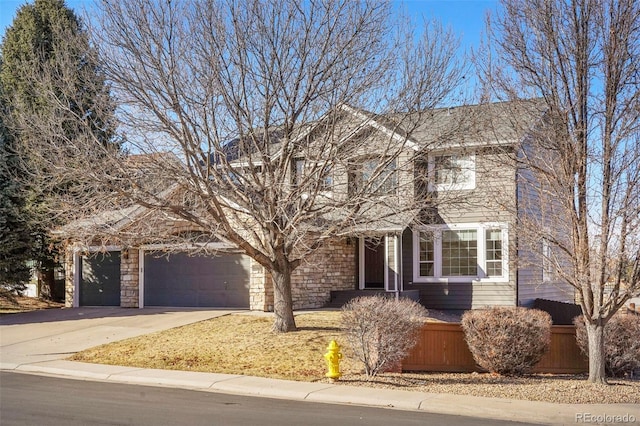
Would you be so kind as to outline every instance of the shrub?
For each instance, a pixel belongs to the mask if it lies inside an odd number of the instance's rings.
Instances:
[[[417,341],[418,333],[424,323],[424,318],[428,314],[426,309],[421,305],[409,299],[393,299],[382,296],[364,296],[352,300],[342,308],[341,323],[346,339],[349,343],[356,358],[364,364],[365,374],[369,377],[375,376],[385,368],[394,367],[406,357]]]
[[[507,375],[521,375],[527,373],[538,363],[549,348],[551,336],[551,318],[548,313],[538,310],[519,307],[495,307],[491,309],[466,311],[463,316],[461,322],[467,344],[477,364],[482,368],[492,372]]]
[[[634,315],[623,315],[619,314],[612,317],[605,326],[604,331],[604,348],[605,368],[608,375],[614,377],[621,377],[635,369],[640,368],[640,316]],[[582,352],[588,357],[588,338],[583,316],[575,317],[574,323],[576,326],[576,341]]]

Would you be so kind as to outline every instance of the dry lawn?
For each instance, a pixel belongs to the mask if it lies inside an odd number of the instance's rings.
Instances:
[[[323,377],[327,369],[323,355],[329,342],[333,339],[341,342],[338,324],[340,312],[320,312],[296,316],[299,331],[293,333],[275,334],[271,331],[272,319],[263,316],[245,315],[230,315],[165,331],[101,346],[77,354],[71,358],[78,361],[149,368],[197,371],[237,374],[305,381],[314,381]],[[358,369],[354,362],[347,358],[341,365],[342,371],[355,373]]]
[[[11,298],[0,297],[0,314],[8,314],[32,311],[34,310],[49,309],[57,309],[61,308],[65,305],[62,303],[44,300],[36,298],[19,296],[15,296]]]
[[[342,345],[344,341],[338,328],[340,312],[317,312],[297,316],[296,320],[300,330],[294,333],[276,334],[271,332],[272,318],[258,315],[231,315],[97,347],[76,354],[70,359],[78,361],[149,368],[212,372],[276,378],[303,381],[328,381],[324,376],[326,369],[323,355],[330,340],[335,339]],[[595,387],[585,383],[585,376],[536,375],[518,378],[486,374],[438,373],[409,374],[385,373],[369,381],[361,374],[362,368],[350,355],[349,348],[343,346],[342,378],[339,383],[361,386],[400,389],[427,392],[458,394],[566,403],[640,403],[640,380],[611,380],[613,386]]]

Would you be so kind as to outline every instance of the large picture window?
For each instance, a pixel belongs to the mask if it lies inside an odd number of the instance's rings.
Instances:
[[[504,281],[508,279],[507,251],[508,233],[506,224],[458,224],[450,226],[434,226],[414,232],[414,282],[421,282],[438,281],[444,279],[460,280],[479,279]]]
[[[442,231],[442,240],[441,244],[442,250],[442,276],[477,276],[477,249],[478,243],[476,230],[461,230],[457,231],[451,230]]]

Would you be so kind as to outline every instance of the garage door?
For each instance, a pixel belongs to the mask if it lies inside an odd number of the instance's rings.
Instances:
[[[222,307],[249,308],[249,292],[250,258],[240,254],[227,254],[214,257],[189,256],[185,253],[176,253],[169,256],[161,256],[157,253],[145,253],[144,262],[144,306],[210,307]]]
[[[105,253],[99,253],[88,256],[81,256],[80,260],[81,262],[79,282],[80,283],[79,294],[79,302],[81,306],[120,306],[120,252],[107,252]]]

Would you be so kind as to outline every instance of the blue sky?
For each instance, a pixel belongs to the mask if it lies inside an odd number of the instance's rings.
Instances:
[[[436,18],[446,25],[450,25],[456,34],[462,38],[463,46],[470,47],[477,47],[484,23],[484,17],[487,10],[495,10],[497,1],[493,0],[413,0],[403,2],[408,14],[417,17],[424,16],[428,18]],[[33,2],[33,0],[0,0],[0,36],[4,37],[5,30],[12,22],[19,7],[24,4]],[[81,11],[84,7],[88,7],[92,4],[92,0],[67,0],[66,4],[81,15]]]

